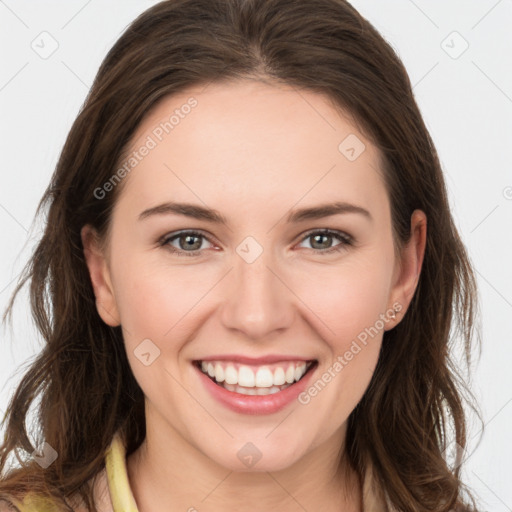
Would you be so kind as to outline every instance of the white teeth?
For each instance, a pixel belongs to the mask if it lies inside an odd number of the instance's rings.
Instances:
[[[285,373],[283,369],[279,367],[275,370],[273,378],[273,383],[276,387],[277,386],[285,384]]]
[[[240,366],[238,373],[238,385],[246,387],[255,387],[255,378],[254,373],[249,367],[245,366]]]
[[[309,367],[305,362],[297,363],[286,363],[282,366],[275,366],[273,372],[269,366],[262,366],[258,368],[256,372],[248,365],[239,365],[238,369],[233,363],[209,362],[202,361],[201,368],[204,373],[215,379],[217,383],[225,383],[228,390],[230,386],[241,386],[245,388],[256,388],[254,393],[249,394],[259,394],[260,389],[268,391],[278,386],[289,385],[301,379],[304,375]]]
[[[273,377],[272,373],[268,367],[262,367],[257,370],[256,376],[256,385],[258,388],[269,387],[273,386]]]
[[[294,365],[289,365],[289,366],[286,372],[286,382],[289,383],[293,383],[295,379],[295,370]]]
[[[229,364],[226,368],[225,375],[225,380],[226,384],[231,384],[233,385],[238,383],[238,373],[233,365]]]
[[[220,383],[224,381],[225,379],[224,369],[220,363],[217,363],[215,366],[215,380]]]
[[[261,395],[259,396],[265,395],[274,394],[290,386],[290,383],[285,386],[279,387],[274,386],[270,388],[249,388],[243,387],[236,385],[227,384],[223,384],[224,388],[230,391],[246,395]]]
[[[306,364],[304,363],[296,367],[294,376],[297,381],[303,376],[305,372]]]

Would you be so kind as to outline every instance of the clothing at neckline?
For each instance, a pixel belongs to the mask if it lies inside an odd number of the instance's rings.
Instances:
[[[122,433],[118,430],[114,435],[110,445],[105,453],[105,468],[101,477],[101,483],[108,493],[104,498],[108,507],[108,501],[110,501],[113,509],[108,512],[139,512],[129,481],[126,458],[126,445]],[[368,463],[363,480],[362,498],[363,498],[363,512],[397,512],[378,485],[373,474],[373,467]],[[29,493],[22,502],[12,498],[11,502],[21,512],[59,512],[57,505],[46,498]]]
[[[106,465],[109,489],[112,502],[114,508],[114,512],[139,512],[129,483],[126,462],[126,450],[124,442],[120,432],[116,432],[109,448],[106,453]],[[396,509],[390,504],[389,500],[383,497],[373,475],[373,468],[370,463],[366,469],[363,481],[363,512],[395,512]]]

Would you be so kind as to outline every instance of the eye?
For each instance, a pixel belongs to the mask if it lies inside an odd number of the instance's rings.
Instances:
[[[204,239],[210,243],[208,238],[201,232],[193,230],[189,230],[180,232],[164,237],[158,242],[160,246],[165,247],[173,253],[179,256],[188,256],[195,257],[200,256],[201,251],[203,250],[202,246]],[[309,239],[313,240],[311,250],[319,254],[323,255],[341,251],[346,249],[346,247],[352,245],[354,241],[351,236],[343,232],[328,229],[311,231],[302,238],[303,242]],[[332,241],[333,237],[337,239],[341,242],[336,245],[332,246]],[[172,244],[177,241],[178,248]]]
[[[303,241],[310,239],[312,240],[312,250],[322,255],[329,254],[335,252],[339,252],[346,249],[346,247],[352,245],[354,240],[351,236],[343,232],[326,229],[322,230],[311,231],[304,236]],[[336,238],[341,242],[338,244],[332,247],[332,238]]]
[[[173,253],[179,256],[198,256],[201,251],[202,240],[208,240],[202,232],[194,231],[182,231],[182,232],[169,236],[164,237],[158,244],[167,248]],[[178,247],[173,246],[171,242],[177,241]]]

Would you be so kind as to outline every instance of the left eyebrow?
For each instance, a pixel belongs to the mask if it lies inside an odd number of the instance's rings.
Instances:
[[[287,216],[287,222],[294,222],[294,223],[312,219],[317,219],[338,214],[354,213],[362,215],[371,221],[374,221],[369,211],[359,206],[344,202],[335,202],[332,203],[294,210]]]

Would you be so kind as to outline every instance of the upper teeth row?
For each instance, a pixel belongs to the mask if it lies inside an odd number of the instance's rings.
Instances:
[[[289,363],[284,366],[276,366],[273,372],[268,366],[260,366],[255,373],[251,367],[245,365],[241,365],[237,368],[232,364],[223,364],[220,362],[203,362],[200,363],[202,371],[219,382],[247,387],[268,387],[284,385],[286,383],[290,384],[301,379],[306,372],[308,367],[307,362],[293,363]]]

